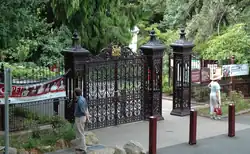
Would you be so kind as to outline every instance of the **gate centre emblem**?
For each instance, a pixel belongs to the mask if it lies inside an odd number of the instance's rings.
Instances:
[[[121,55],[121,48],[117,45],[113,45],[112,48],[112,56],[116,57]]]

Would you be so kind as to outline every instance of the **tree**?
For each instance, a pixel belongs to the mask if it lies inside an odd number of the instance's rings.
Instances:
[[[206,41],[209,37],[215,35],[213,34],[219,35],[227,26],[242,22],[246,23],[250,21],[247,17],[250,12],[250,0],[167,0],[167,4],[163,22],[161,23],[165,28],[170,29],[176,28],[181,26],[185,26],[187,30],[187,37],[194,40],[198,44]]]
[[[67,36],[69,33],[67,27],[61,26],[57,29],[53,29],[51,24],[47,23],[43,15],[45,11],[46,13],[45,7],[49,1],[47,0],[7,0],[0,0],[0,30],[0,47],[1,57],[2,61],[19,62],[32,61],[45,64],[55,63],[61,55],[62,49],[68,46],[68,41],[72,35]]]
[[[249,50],[250,44],[250,39],[247,32],[245,28],[247,24],[235,24],[235,25],[228,27],[221,35],[213,37],[205,43],[205,48],[201,49],[204,52],[201,52],[203,58],[207,59],[226,60],[228,60],[233,54],[236,58],[236,62],[239,63],[248,63],[250,60]]]
[[[69,26],[72,32],[75,28],[80,32],[82,45],[89,49],[93,53],[97,54],[101,48],[106,47],[110,43],[115,41],[118,43],[127,44],[130,40],[131,37],[130,30],[136,23],[138,19],[142,16],[142,9],[140,9],[141,3],[139,0],[91,0],[93,1],[85,0],[52,0],[52,7],[54,11],[55,16],[58,22],[61,22]]]

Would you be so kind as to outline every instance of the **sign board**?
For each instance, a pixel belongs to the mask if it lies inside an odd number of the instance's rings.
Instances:
[[[193,82],[200,82],[200,69],[193,69],[191,72],[192,83]]]
[[[29,101],[35,101],[39,100],[57,98],[62,97],[66,97],[66,95],[64,83],[64,77],[58,77],[56,79],[41,83],[37,84],[23,85],[12,85],[12,91],[9,97],[10,103],[10,104],[23,103]],[[4,102],[4,83],[0,83],[0,104],[3,104]]]
[[[230,77],[231,69],[231,65],[223,65],[222,68],[222,72],[224,77]]]
[[[249,65],[247,64],[232,64],[230,65],[224,65],[222,66],[223,76],[227,77],[240,76],[249,75]]]

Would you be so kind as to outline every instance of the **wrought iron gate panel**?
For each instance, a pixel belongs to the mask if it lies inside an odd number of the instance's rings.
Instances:
[[[117,111],[118,111],[117,124],[121,124],[126,123],[138,121],[142,120],[144,115],[143,108],[144,92],[143,88],[144,78],[144,73],[143,71],[144,67],[144,63],[142,57],[136,58],[132,59],[125,59],[119,60],[118,65],[118,76],[117,80],[118,84],[118,88]]]
[[[89,106],[89,111],[91,115],[91,121],[88,125],[89,130],[111,126],[143,120],[144,116],[143,106],[144,100],[144,57],[141,55],[137,55],[133,54],[131,50],[127,49],[122,51],[119,57],[106,56],[108,57],[102,56],[108,54],[104,52],[100,55],[91,57],[88,61],[82,62],[84,66],[79,66],[79,70],[76,71],[76,76],[79,82],[78,87],[84,88],[84,96],[85,96]]]
[[[114,87],[115,83],[114,84],[115,77],[114,73],[115,61],[106,61],[102,62],[91,62],[86,64],[86,75],[85,73],[86,81],[86,96],[85,96],[88,102],[89,107],[89,111],[92,117],[91,118],[92,123],[90,124],[89,125],[89,129],[93,129],[105,127],[114,125],[115,123],[115,91]]]

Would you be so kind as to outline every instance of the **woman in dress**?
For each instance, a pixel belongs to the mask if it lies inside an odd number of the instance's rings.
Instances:
[[[220,107],[221,103],[220,94],[220,90],[221,88],[218,82],[221,78],[221,76],[219,75],[212,75],[214,76],[210,79],[213,80],[209,83],[208,87],[210,88],[210,117],[213,119],[220,119],[220,116],[216,114],[215,109],[216,108]]]

